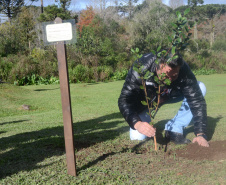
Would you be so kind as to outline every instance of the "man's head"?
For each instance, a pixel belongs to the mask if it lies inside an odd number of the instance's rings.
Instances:
[[[176,80],[178,77],[180,68],[183,64],[184,62],[180,54],[178,52],[177,54],[175,54],[179,57],[177,58],[172,60],[168,63],[167,64],[167,59],[170,57],[172,57],[171,54],[166,58],[161,59],[159,62],[159,64],[157,68],[157,72],[158,76],[163,73],[167,74],[166,75],[166,79],[167,77],[171,82]]]

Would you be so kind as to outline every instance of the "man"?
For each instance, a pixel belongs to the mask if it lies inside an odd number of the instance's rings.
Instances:
[[[160,101],[162,104],[166,103],[165,99],[169,99],[169,102],[176,102],[178,99],[183,100],[182,105],[175,117],[166,123],[165,128],[165,137],[176,144],[186,144],[192,142],[183,136],[183,128],[187,127],[192,119],[193,117],[194,125],[194,132],[196,136],[193,140],[193,142],[197,142],[200,146],[208,147],[209,145],[207,141],[206,132],[207,120],[206,103],[204,97],[206,90],[205,86],[202,82],[198,82],[187,64],[183,60],[181,57],[171,61],[169,64],[165,64],[166,60],[161,60],[159,65],[155,63],[156,57],[150,53],[142,56],[139,60],[144,71],[147,70],[155,74],[145,81],[148,97],[156,101],[157,94],[156,92],[158,84],[154,80],[154,76],[160,76],[160,74],[165,73],[167,78],[171,81],[171,84],[162,88],[162,93]],[[145,101],[145,95],[144,90],[140,88],[142,81],[138,73],[134,70],[132,66],[128,73],[119,98],[118,100],[118,104],[120,111],[130,127],[130,136],[131,140],[142,140],[148,137],[154,137],[156,132],[155,128],[149,124],[151,118],[146,114],[147,110],[147,106],[142,105],[141,101]]]

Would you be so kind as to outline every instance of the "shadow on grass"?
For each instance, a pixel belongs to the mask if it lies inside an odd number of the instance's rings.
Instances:
[[[42,168],[43,166],[37,164],[44,160],[53,156],[61,156],[65,154],[63,128],[63,126],[59,126],[57,127],[42,129],[43,130],[22,133],[14,135],[7,137],[0,138],[0,179],[17,173],[21,171],[30,171],[36,169]],[[74,123],[75,147],[78,152],[81,149],[89,147],[97,143],[115,139],[121,134],[125,132],[128,132],[129,128],[127,125],[123,126],[119,126],[119,124],[124,123],[124,119],[122,117],[120,113],[114,113],[108,115],[85,121]],[[122,151],[110,152],[101,156],[78,169],[78,171],[85,169],[95,164],[99,161],[104,161],[107,157],[120,153],[127,152],[128,149],[122,149]],[[208,116],[208,138],[211,138],[214,133],[217,122],[221,119],[221,117],[213,118]],[[161,120],[156,126],[160,134],[156,136],[159,144],[164,144],[165,142],[164,138],[162,134],[165,124],[168,120]],[[134,146],[132,149],[134,151],[150,139],[147,139]],[[186,129],[186,133],[193,132],[193,127],[189,127],[191,128]],[[17,123],[18,121],[13,122]]]
[[[33,91],[46,91],[53,90],[60,89],[59,86],[58,88],[50,89],[36,89]]]
[[[28,120],[16,120],[18,121],[13,121],[0,123],[0,125],[11,124],[15,123],[19,123],[27,121],[30,121]]]
[[[17,173],[21,171],[29,171],[43,167],[37,164],[41,162],[45,159],[54,156],[60,156],[65,154],[63,129],[63,125],[56,127],[48,128],[37,131],[27,132],[14,135],[8,137],[4,137],[0,138],[0,179]],[[124,122],[120,113],[114,113],[105,116],[81,122],[76,123],[74,124],[75,146],[76,150],[78,151],[83,148],[90,147],[96,143],[114,139],[124,132],[128,130],[128,126],[126,127],[117,125]],[[123,120],[113,120],[119,118]],[[20,121],[14,121],[15,123]]]

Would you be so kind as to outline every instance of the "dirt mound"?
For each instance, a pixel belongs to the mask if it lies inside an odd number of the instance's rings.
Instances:
[[[185,149],[181,149],[176,151],[177,156],[185,158],[192,160],[212,160],[217,161],[226,160],[226,141],[212,141],[214,142],[210,142],[210,146],[208,147],[201,147],[197,145],[199,144],[191,144],[187,145]]]

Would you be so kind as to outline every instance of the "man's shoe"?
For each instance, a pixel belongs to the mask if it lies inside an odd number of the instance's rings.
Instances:
[[[185,138],[183,135],[183,134],[175,132],[167,131],[166,129],[165,134],[165,138],[169,141],[171,141],[176,144],[187,144],[191,142],[190,140]]]

